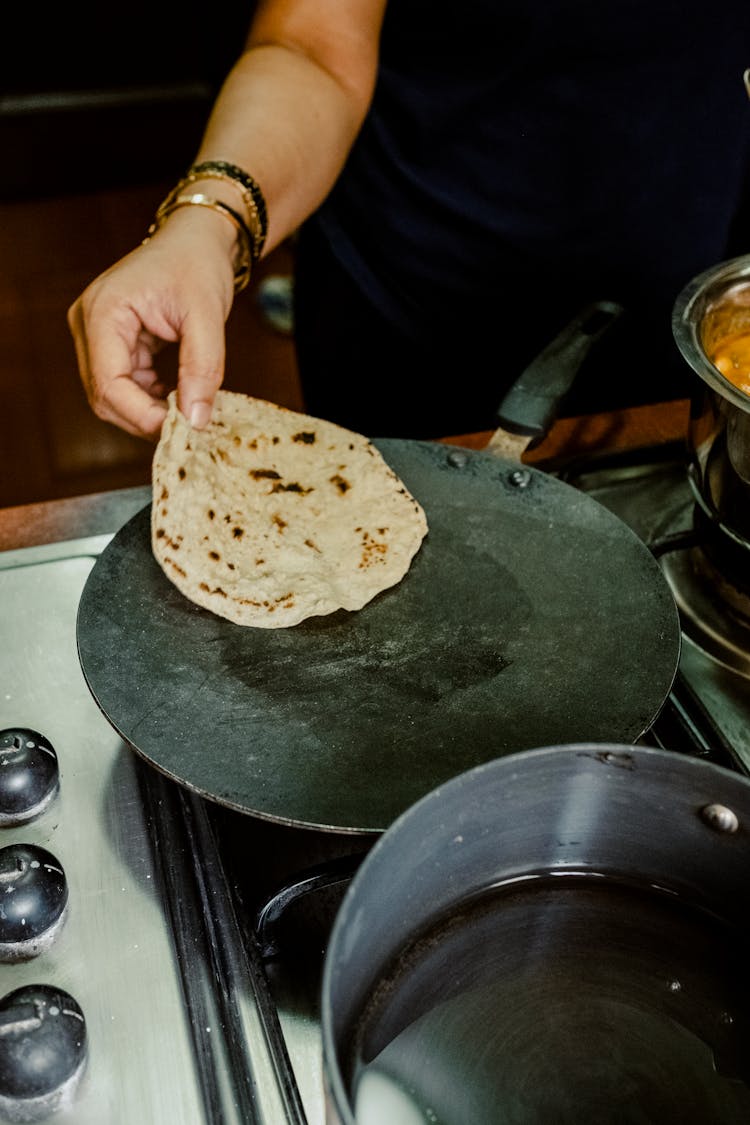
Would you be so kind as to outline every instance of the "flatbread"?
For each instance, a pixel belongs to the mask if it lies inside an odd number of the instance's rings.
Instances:
[[[165,575],[189,600],[239,625],[266,628],[290,627],[312,616],[360,608],[404,577],[428,530],[424,510],[368,438],[337,425],[238,393],[219,391],[210,424],[203,430],[194,430],[178,410],[174,391],[153,461],[152,550]]]

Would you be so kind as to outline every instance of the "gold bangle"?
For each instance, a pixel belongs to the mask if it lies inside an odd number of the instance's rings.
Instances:
[[[231,221],[238,233],[238,252],[233,266],[234,272],[234,287],[236,293],[244,289],[250,280],[252,261],[252,236],[242,216],[230,206],[221,201],[201,193],[189,194],[181,194],[181,188],[185,185],[183,180],[168,195],[160,205],[144,240],[144,245],[158,231],[164,221],[176,210],[184,206],[195,205],[210,208]]]
[[[224,160],[206,160],[191,165],[186,174],[186,181],[191,182],[204,178],[221,180],[231,183],[239,190],[248,212],[253,230],[253,260],[257,261],[260,257],[266,240],[268,224],[266,203],[262,191],[256,180],[239,166]]]

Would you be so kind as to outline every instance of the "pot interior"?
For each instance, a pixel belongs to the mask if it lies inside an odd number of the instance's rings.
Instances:
[[[323,995],[324,1053],[332,1098],[340,1122],[554,1122],[667,1120],[740,1122],[750,1116],[750,1068],[745,1048],[750,1012],[746,957],[748,916],[741,888],[750,855],[750,782],[716,767],[646,748],[579,746],[527,752],[470,772],[420,802],[385,833],[360,868],[339,912],[326,959]]]

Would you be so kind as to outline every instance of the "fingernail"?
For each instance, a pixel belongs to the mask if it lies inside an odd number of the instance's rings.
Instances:
[[[193,404],[190,414],[190,422],[191,426],[197,429],[203,429],[210,422],[212,410],[209,404],[203,401],[199,401]]]

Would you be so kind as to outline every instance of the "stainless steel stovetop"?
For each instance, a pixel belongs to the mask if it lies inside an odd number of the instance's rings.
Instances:
[[[316,994],[326,937],[348,878],[373,839],[340,838],[253,820],[204,802],[145,766],[119,739],[92,701],[79,667],[74,629],[78,600],[90,570],[110,535],[0,553],[0,614],[3,642],[0,694],[0,758],[0,783],[41,735],[55,751],[60,787],[26,822],[0,828],[0,950],[11,957],[0,962],[0,1120],[18,1119],[23,1105],[39,1119],[81,1125],[246,1125],[251,1122],[323,1125],[325,1117]],[[644,741],[701,756],[750,774],[750,712],[748,679],[710,658],[686,636],[674,694]],[[690,523],[691,500],[681,464],[659,459],[649,464],[590,467],[570,479],[617,512],[650,545],[679,535]],[[65,872],[68,903],[51,941],[28,959],[15,959],[3,943],[10,898],[28,892],[30,845],[50,854],[46,867]],[[20,1026],[73,1027],[77,1050],[45,1079],[36,1075],[35,1098],[17,1098],[4,1076],[3,1057]],[[16,910],[16,926],[34,926]]]

